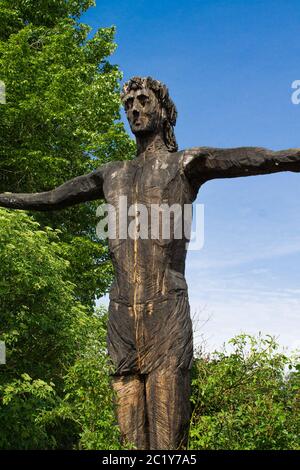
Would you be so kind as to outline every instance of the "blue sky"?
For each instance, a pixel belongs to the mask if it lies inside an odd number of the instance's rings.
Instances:
[[[152,76],[166,83],[177,106],[179,115],[176,132],[180,149],[196,146],[234,147],[241,146],[261,146],[277,149],[300,147],[300,106],[291,104],[292,82],[300,78],[299,60],[300,54],[299,28],[300,22],[300,4],[298,0],[209,0],[198,1],[160,0],[102,0],[82,18],[94,28],[116,25],[118,49],[110,61],[119,65],[126,80],[135,75]],[[283,173],[275,175],[212,181],[203,186],[196,202],[205,204],[205,244],[201,252],[189,252],[186,269],[192,314],[195,319],[195,338],[198,345],[204,340],[207,349],[212,350],[239,332],[258,333],[259,331],[277,336],[281,344],[293,348],[300,346],[300,174]]]

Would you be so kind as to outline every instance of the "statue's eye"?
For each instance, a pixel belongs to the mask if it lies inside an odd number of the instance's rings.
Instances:
[[[138,98],[139,101],[142,106],[146,106],[145,105],[148,100],[148,97],[144,95],[139,95]]]
[[[128,98],[125,103],[125,109],[126,111],[132,108],[133,102],[133,98]]]

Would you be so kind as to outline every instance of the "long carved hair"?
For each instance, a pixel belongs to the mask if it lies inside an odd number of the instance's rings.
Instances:
[[[163,124],[163,135],[165,144],[167,148],[170,152],[176,152],[178,148],[174,131],[174,128],[176,124],[177,116],[177,111],[175,105],[169,96],[169,92],[167,87],[161,82],[150,77],[134,77],[124,84],[122,93],[121,98],[123,101],[128,93],[132,90],[136,90],[144,88],[152,89],[162,107],[165,111],[166,117]]]

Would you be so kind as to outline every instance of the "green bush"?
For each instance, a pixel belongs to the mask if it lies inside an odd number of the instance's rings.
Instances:
[[[39,224],[23,212],[16,212],[0,209],[0,307],[1,321],[0,340],[5,341],[7,349],[7,365],[0,365],[0,420],[1,424],[0,449],[95,448],[119,448],[119,435],[114,416],[113,399],[110,387],[110,372],[106,349],[106,314],[101,310],[92,315],[76,298],[73,285],[68,279],[68,262],[64,257],[64,245],[60,243],[57,232],[49,228],[41,231]]]
[[[106,350],[106,313],[100,310],[91,317],[81,317],[77,332],[79,344],[77,357],[74,363],[69,369],[64,379],[64,395],[55,408],[45,413],[42,420],[45,424],[56,426],[63,422],[71,424],[77,428],[79,437],[74,448],[79,449],[97,450],[106,449],[121,449],[119,429],[116,422],[114,406],[114,399],[110,382],[110,367]]]
[[[299,357],[291,358],[280,352],[279,346],[272,337],[254,337],[247,335],[241,335],[229,341],[232,351],[216,352],[209,357],[197,357],[193,370],[192,391],[192,400],[193,410],[189,440],[189,449],[230,449],[234,450],[291,449],[300,449],[300,395],[299,391],[300,379],[300,364]]]

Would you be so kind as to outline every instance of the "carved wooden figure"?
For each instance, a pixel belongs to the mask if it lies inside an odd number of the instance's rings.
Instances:
[[[176,239],[172,233],[168,239],[137,238],[109,239],[109,245],[116,276],[110,294],[108,337],[108,350],[115,369],[113,384],[118,399],[118,419],[123,439],[134,443],[138,449],[176,449],[185,443],[190,416],[190,371],[193,355],[192,329],[185,276],[186,238]],[[125,84],[122,97],[129,122],[137,143],[137,155],[133,160],[107,163],[88,175],[78,177],[49,192],[30,194],[5,193],[0,195],[0,205],[8,208],[47,211],[61,209],[74,204],[103,198],[117,208],[119,196],[127,196],[127,207],[142,204],[149,208],[151,204],[191,204],[195,199],[199,189],[206,181],[216,178],[227,178],[257,175],[286,171],[300,172],[300,148],[275,152],[260,148],[245,148],[225,149],[202,147],[178,151],[173,129],[176,123],[177,112],[165,85],[155,79],[135,77]]]

